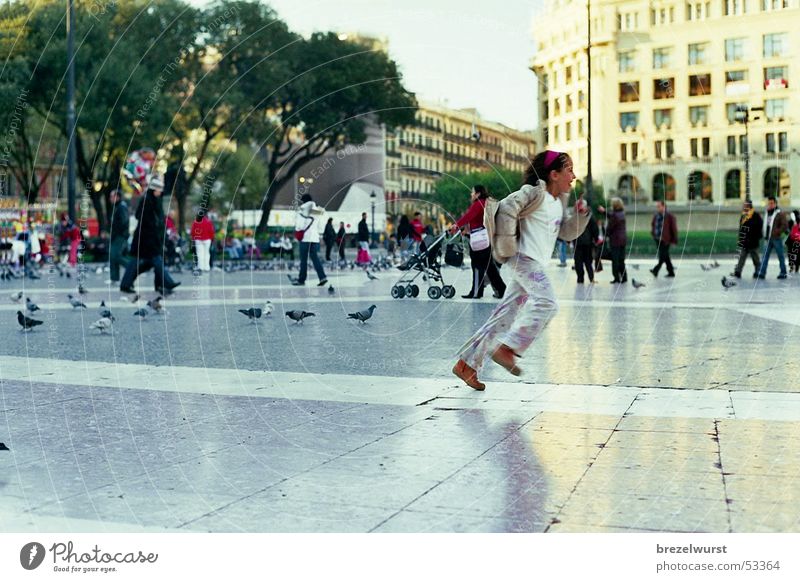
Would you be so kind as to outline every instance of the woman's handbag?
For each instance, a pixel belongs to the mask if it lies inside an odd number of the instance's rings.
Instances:
[[[453,242],[446,245],[444,259],[446,264],[453,267],[462,267],[464,258],[462,245]]]
[[[487,228],[483,227],[480,227],[470,231],[470,248],[474,251],[480,251],[489,248],[490,244]]]
[[[301,217],[307,220],[310,220],[309,225],[304,229],[295,229],[294,234],[296,241],[302,242],[304,238],[305,233],[310,229],[314,222],[314,217],[307,216],[300,214]]]

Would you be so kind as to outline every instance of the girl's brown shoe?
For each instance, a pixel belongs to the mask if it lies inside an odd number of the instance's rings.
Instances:
[[[452,370],[454,374],[465,382],[469,386],[476,390],[481,391],[485,390],[485,384],[479,381],[477,377],[477,372],[472,368],[463,360],[459,360]]]
[[[515,363],[515,359],[516,355],[512,349],[502,343],[492,355],[492,360],[496,363],[504,368],[513,375],[517,376],[521,375],[522,371]]]

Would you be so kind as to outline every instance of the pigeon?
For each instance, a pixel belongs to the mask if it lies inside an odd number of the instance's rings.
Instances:
[[[100,332],[100,334],[104,334],[113,328],[112,327],[114,319],[112,315],[111,317],[104,317],[89,325],[89,329],[98,329]]]
[[[638,282],[636,279],[632,279],[632,284],[635,289],[638,289],[642,287],[643,287],[647,286],[643,283]]]
[[[366,269],[365,268],[365,272],[369,280],[378,280],[379,278],[375,276]]]
[[[70,294],[69,293],[68,298],[70,303],[74,310],[75,309],[86,309],[87,307],[84,303],[79,300],[75,298]]]
[[[39,325],[43,325],[43,321],[32,319],[25,316],[21,311],[17,311],[17,320],[19,324],[25,331],[30,330]]]
[[[133,313],[133,315],[140,318],[140,320],[144,320],[149,312],[147,310],[142,308],[137,310]]]
[[[297,283],[298,281],[298,279],[294,277],[290,274],[287,274],[287,276],[290,281],[293,285]]]
[[[130,299],[126,296],[122,296],[121,295],[120,300],[128,302],[128,301],[134,304],[138,303],[140,297],[137,293],[131,298]]]
[[[151,309],[156,313],[160,314],[165,311],[163,306],[161,302],[163,298],[160,294],[159,296],[152,300],[147,301],[147,306]]]
[[[729,289],[737,285],[738,284],[734,281],[727,279],[727,277],[723,276],[721,280],[722,285],[724,289]]]
[[[250,319],[251,323],[256,323],[256,320],[261,318],[262,314],[262,309],[252,307],[247,309],[239,309],[238,311],[246,316]]]
[[[102,299],[99,307],[101,308],[105,308],[106,306],[104,299],[103,301]]]
[[[31,298],[26,298],[26,308],[29,312],[33,313],[39,310],[40,310],[39,306],[34,303],[29,299]]]
[[[719,262],[716,260],[714,260],[714,261],[711,265],[712,268],[717,268],[721,266]]]
[[[311,312],[307,312],[303,310],[294,310],[286,312],[286,316],[297,323],[302,323],[305,318],[315,316],[315,314]]]
[[[78,293],[82,295],[86,294],[89,292],[83,287],[82,283],[79,283],[78,288]]]
[[[333,286],[331,285],[328,287],[328,291],[329,295],[333,295],[335,294],[335,290]]]
[[[704,264],[700,264],[701,268],[704,271],[708,271],[712,268]]]
[[[630,265],[632,266],[634,270],[639,270],[640,266],[639,264],[634,264]]]
[[[4,443],[0,442],[0,451],[5,450],[10,450]]]
[[[10,300],[15,303],[19,303],[21,300],[23,296],[23,291],[17,291],[19,292],[12,293],[10,296]]]
[[[376,305],[371,305],[368,309],[353,313],[347,314],[347,319],[354,319],[364,323],[372,317],[373,313],[376,308]]]

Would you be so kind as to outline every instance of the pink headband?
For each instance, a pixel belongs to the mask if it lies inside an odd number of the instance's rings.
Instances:
[[[546,150],[544,160],[544,167],[546,171],[550,166],[561,154],[561,152],[557,152],[552,150]]]

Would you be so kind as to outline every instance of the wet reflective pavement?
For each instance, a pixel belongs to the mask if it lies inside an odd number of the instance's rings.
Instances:
[[[71,283],[61,278],[37,280],[25,290],[42,307],[45,324],[30,334],[19,332],[8,294],[22,286],[4,283],[0,325],[5,340],[0,348],[0,439],[10,450],[0,452],[0,531],[493,532],[800,532],[800,395],[796,357],[800,280],[748,282],[724,291],[719,280],[730,265],[706,273],[697,261],[683,260],[674,279],[653,279],[645,262],[635,261],[630,273],[646,287],[610,285],[602,272],[597,285],[577,287],[571,269],[550,269],[562,310],[521,363],[526,373],[517,380],[492,364],[482,375],[488,390],[478,394],[450,375],[454,352],[491,311],[495,300],[390,299],[389,288],[398,275],[383,270],[373,282],[357,271],[330,274],[335,293],[314,286],[290,287],[284,273],[212,273],[199,278],[183,275],[184,286],[166,302],[167,313],[137,321],[132,306],[102,288],[103,275],[88,276],[87,312],[74,311],[65,300]],[[103,298],[117,317],[113,336],[102,336],[88,329]],[[261,303],[272,300],[276,313],[253,325],[236,310]],[[317,314],[299,326],[280,316],[287,309],[306,309]],[[346,314],[376,304],[375,318],[364,325],[346,319]],[[447,268],[444,275],[464,294],[470,272]]]

